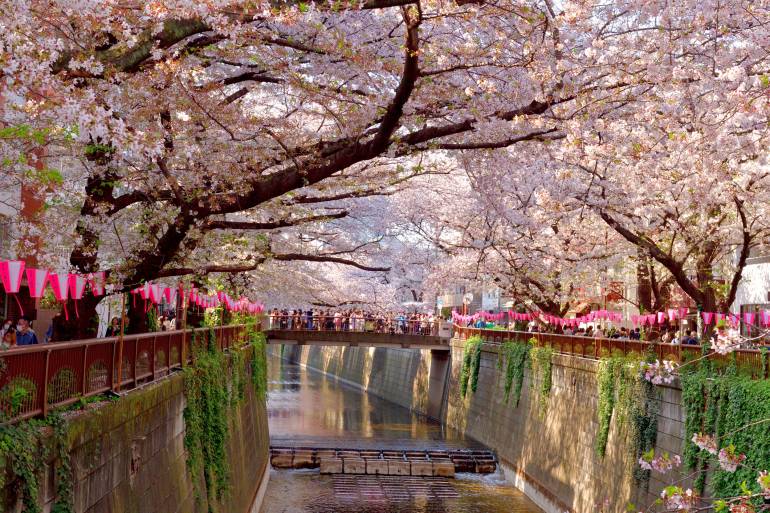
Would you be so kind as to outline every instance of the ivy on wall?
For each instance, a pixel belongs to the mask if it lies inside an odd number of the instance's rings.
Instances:
[[[637,462],[642,455],[654,448],[657,440],[658,420],[658,414],[660,407],[660,400],[657,388],[653,384],[636,374],[635,382],[639,386],[634,389],[640,391],[632,405],[629,417],[631,424],[632,448]],[[643,468],[636,463],[633,473],[634,479],[638,485],[645,485],[649,482],[651,471]]]
[[[460,376],[460,391],[463,398],[466,396],[469,383],[473,393],[477,390],[478,382],[478,376],[480,368],[480,360],[481,356],[482,340],[480,336],[473,336],[465,341],[463,356],[463,361]]]
[[[196,335],[193,340],[193,365],[184,369],[186,404],[184,411],[185,429],[184,444],[187,451],[187,463],[196,491],[196,496],[199,500],[201,495],[197,487],[202,472],[209,503],[209,511],[213,511],[212,506],[212,499],[220,500],[227,490],[229,476],[226,461],[226,443],[229,429],[227,407],[230,402],[228,396],[227,360],[223,352],[218,349],[212,329],[202,342]]]
[[[682,402],[685,409],[685,464],[696,473],[694,487],[702,494],[706,492],[709,470],[712,474],[710,494],[718,500],[759,491],[756,481],[756,470],[765,468],[770,457],[770,380],[755,380],[747,375],[741,375],[741,370],[732,362],[718,368],[705,360],[697,368],[681,376],[682,390]],[[719,448],[734,448],[737,452],[745,454],[747,460],[734,472],[727,472],[718,465],[711,465],[715,457],[700,449],[692,442],[692,436],[697,433],[714,434]]]
[[[746,456],[745,462],[733,473],[720,469],[714,472],[712,487],[714,496],[722,498],[731,497],[741,494],[745,482],[754,493],[759,491],[756,481],[756,469],[765,469],[770,461],[770,395],[770,380],[754,380],[739,376],[726,376],[719,380],[723,386],[718,405],[719,410],[718,414],[717,435],[720,448],[733,446]]]
[[[66,422],[59,412],[52,412],[43,420],[34,419],[23,421],[13,425],[3,425],[0,429],[0,489],[4,489],[8,483],[21,500],[24,513],[40,513],[42,509],[39,499],[40,494],[38,476],[42,475],[46,464],[53,458],[55,470],[56,498],[51,513],[70,513],[74,512],[72,475],[67,440]],[[53,436],[49,437],[44,432],[51,432]]]
[[[688,469],[698,472],[695,483],[695,489],[702,494],[705,489],[705,474],[707,459],[704,453],[694,444],[690,442],[694,433],[704,432],[706,413],[706,401],[713,403],[715,398],[714,394],[717,389],[712,386],[708,387],[710,394],[707,394],[707,386],[709,373],[702,367],[693,372],[682,374],[680,378],[682,390],[682,405],[685,410],[685,444],[683,456],[684,463]],[[710,420],[714,420],[712,415]]]
[[[601,457],[605,456],[612,415],[615,407],[615,386],[616,380],[615,376],[617,360],[613,358],[603,358],[599,361],[597,377],[598,395],[598,405],[597,409],[599,426],[595,442],[595,451]]]
[[[215,333],[212,328],[201,341],[195,334],[193,341],[193,365],[184,369],[186,404],[184,412],[185,426],[184,444],[187,452],[187,465],[194,483],[196,497],[201,500],[201,492],[198,488],[202,476],[205,486],[209,512],[214,512],[214,504],[224,499],[229,487],[230,477],[227,459],[227,442],[229,435],[230,410],[243,402],[247,380],[247,364],[243,348],[232,349],[227,356],[217,347]],[[258,397],[264,401],[266,390],[266,362],[264,334],[256,331],[256,327],[252,325],[247,328],[246,347],[251,351],[250,364],[252,373],[251,381]]]
[[[597,413],[599,426],[595,442],[595,452],[604,458],[613,417],[619,429],[629,426],[631,437],[631,451],[637,461],[645,453],[654,448],[657,437],[657,416],[660,400],[658,390],[650,383],[642,378],[639,368],[641,357],[621,354],[599,359],[597,376],[598,404]],[[651,472],[636,465],[633,474],[637,484],[647,484]]]
[[[511,341],[507,341],[503,343],[500,352],[500,359],[498,363],[498,368],[502,370],[504,356],[505,368],[505,379],[504,396],[507,404],[513,391],[514,407],[518,407],[520,400],[523,385],[524,373],[529,361],[529,357],[530,345]]]
[[[547,410],[548,401],[552,386],[552,361],[553,349],[550,347],[539,347],[535,345],[537,339],[533,338],[530,341],[531,346],[529,354],[533,376],[532,382],[533,386],[538,383],[538,405],[540,413],[544,415]]]

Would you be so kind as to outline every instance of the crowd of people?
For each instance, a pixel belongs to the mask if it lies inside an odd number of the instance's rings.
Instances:
[[[0,330],[0,337],[2,348],[8,348],[18,346],[25,346],[39,343],[36,333],[31,328],[31,320],[25,316],[20,316],[15,325],[11,319],[6,319]]]
[[[601,339],[638,340],[652,341],[667,344],[682,345],[698,345],[699,341],[692,330],[681,330],[676,327],[663,327],[660,331],[655,330],[645,333],[638,327],[629,329],[625,327],[612,327],[605,328],[600,325],[591,325],[578,327],[543,324],[533,320],[526,324],[513,323],[501,325],[479,319],[474,322],[469,323],[469,327],[492,329],[505,329],[514,330],[518,329],[532,333],[550,333],[560,335],[577,336]]]
[[[65,341],[72,338],[56,330],[58,314],[54,319],[41,340],[31,326],[32,321],[28,316],[21,315],[15,323],[10,319],[6,319],[0,328],[0,349],[6,349],[55,341]],[[170,331],[176,329],[176,318],[171,314],[169,315],[159,315],[157,325],[158,331]],[[113,317],[105,330],[104,337],[112,337],[120,335],[120,317]]]
[[[436,335],[438,331],[438,323],[441,319],[432,313],[384,312],[373,313],[357,309],[342,310],[296,309],[291,310],[275,308],[267,312],[269,329],[296,330],[351,331],[361,332],[403,334]]]

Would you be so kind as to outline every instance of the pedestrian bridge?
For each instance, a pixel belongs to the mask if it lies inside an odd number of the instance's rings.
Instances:
[[[378,332],[374,331],[343,331],[316,329],[284,329],[278,327],[265,330],[268,344],[331,346],[368,347],[380,347],[424,349],[449,351],[451,334],[451,327],[444,332],[436,330],[414,332],[410,331],[401,332],[395,331]]]

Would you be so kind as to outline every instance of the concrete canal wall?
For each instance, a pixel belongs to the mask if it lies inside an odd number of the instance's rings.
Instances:
[[[370,347],[268,345],[268,354],[279,357],[283,346],[283,357],[294,363],[298,363],[319,370],[385,399],[424,415],[440,420],[446,415],[447,395],[446,383],[450,365],[450,354],[446,351],[440,351]]]
[[[185,405],[184,380],[180,372],[166,378],[130,392],[119,399],[73,415],[68,424],[67,435],[71,458],[75,513],[208,513],[202,476],[199,488],[203,496],[196,501],[194,486],[187,468],[184,444],[185,422],[183,415]],[[236,513],[258,513],[268,480],[269,438],[265,402],[256,393],[249,380],[243,401],[228,414],[230,426],[226,447],[229,472],[229,492],[214,510],[219,512]],[[55,480],[51,466],[39,477],[40,499],[44,513],[51,510],[55,499]],[[0,491],[0,511],[24,512],[22,505],[14,499],[15,482],[6,482],[6,488]]]
[[[554,354],[552,369],[552,388],[543,409],[539,403],[538,393],[531,385],[532,376],[526,371],[521,400],[518,406],[504,400],[505,370],[498,370],[498,354],[496,346],[482,345],[478,388],[474,394],[469,390],[465,399],[461,396],[459,382],[463,356],[463,341],[453,339],[450,351],[438,357],[436,352],[404,349],[333,347],[285,346],[283,357],[322,371],[423,414],[427,413],[429,383],[433,377],[433,390],[444,389],[440,417],[444,422],[496,451],[507,478],[549,513],[572,513],[623,512],[629,500],[638,505],[650,503],[658,496],[663,485],[662,476],[653,473],[648,485],[636,486],[632,473],[636,459],[632,454],[630,434],[618,428],[616,420],[612,421],[606,454],[602,459],[596,453],[594,447],[598,429],[598,412],[597,361]],[[683,446],[684,414],[680,403],[681,391],[673,387],[662,388],[662,400],[658,417],[657,449],[680,455]],[[436,361],[444,361],[451,354],[450,366],[440,373]],[[280,345],[269,349],[274,356],[280,351]],[[445,383],[436,383],[442,377]]]

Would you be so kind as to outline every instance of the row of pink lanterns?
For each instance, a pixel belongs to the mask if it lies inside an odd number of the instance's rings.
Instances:
[[[237,300],[233,300],[224,291],[217,291],[214,295],[201,294],[198,288],[192,287],[189,292],[189,303],[204,308],[214,308],[224,304],[230,311],[257,314],[264,311],[264,304],[251,302],[247,298],[243,297]],[[149,301],[156,304],[160,303],[164,297],[169,304],[175,302],[179,292],[185,293],[182,287],[178,289],[158,284],[149,282],[131,291],[134,294],[139,296],[145,301]]]
[[[85,275],[64,272],[58,273],[43,269],[26,267],[26,261],[13,260],[11,261],[0,261],[0,279],[7,294],[13,294],[23,315],[23,309],[16,295],[20,290],[23,277],[26,274],[30,298],[43,298],[47,284],[50,286],[57,301],[64,303],[70,298],[77,300],[84,296],[88,284],[93,295],[98,297],[105,294],[105,272],[98,272]],[[65,315],[68,316],[65,306]]]
[[[23,277],[26,274],[30,298],[40,298],[44,296],[46,286],[50,285],[55,298],[64,305],[65,316],[67,317],[66,302],[69,297],[74,300],[77,315],[77,300],[82,299],[88,285],[93,295],[98,297],[105,294],[106,284],[106,275],[104,271],[83,275],[64,272],[58,273],[43,269],[26,267],[26,261],[12,260],[10,261],[0,261],[0,276],[5,292],[13,295],[23,316],[23,308],[16,295],[20,290]],[[263,304],[250,302],[247,298],[243,297],[236,301],[231,299],[226,293],[219,291],[213,296],[199,294],[197,288],[191,288],[189,295],[190,303],[203,308],[215,307],[224,304],[232,311],[259,314],[265,309]],[[159,284],[147,283],[131,292],[137,294],[144,300],[149,300],[157,305],[164,297],[168,303],[174,303],[177,297],[177,289]]]

